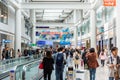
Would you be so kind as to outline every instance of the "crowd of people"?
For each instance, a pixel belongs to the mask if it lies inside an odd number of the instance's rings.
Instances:
[[[33,55],[35,58],[39,55],[43,53],[45,52],[41,52],[44,50],[34,49],[24,49],[21,53],[21,50],[19,48],[16,53],[15,50],[13,48],[5,47],[2,51],[2,60],[10,59],[17,58],[24,56],[29,56]]]
[[[63,75],[64,67],[67,66],[68,66],[68,57],[69,59],[69,63],[70,61],[71,65],[73,65],[74,69],[78,69],[78,68],[83,65],[79,65],[82,63],[80,62],[83,62],[84,68],[85,69],[89,70],[90,76],[90,80],[95,80],[96,73],[96,69],[99,67],[104,67],[105,65],[108,66],[109,70],[109,80],[119,80],[120,70],[119,65],[120,67],[120,60],[118,54],[118,49],[117,47],[113,47],[111,50],[111,52],[109,56],[107,54],[104,50],[101,51],[99,55],[98,54],[95,50],[94,48],[87,49],[85,48],[84,50],[78,49],[68,48],[60,47],[55,49],[49,48],[51,49],[45,49],[43,55],[44,53],[43,63],[44,67],[43,65],[44,76],[44,80],[51,80],[51,75],[53,70],[55,70],[55,72],[56,80],[65,80],[63,79]],[[99,61],[101,61],[101,64],[99,64]],[[74,63],[74,66],[73,64],[71,63]]]
[[[65,66],[69,67],[70,66],[74,66],[72,67],[76,70],[80,68],[82,65],[85,69],[89,70],[90,76],[90,80],[95,80],[96,72],[96,68],[101,67],[108,66],[109,70],[109,80],[119,80],[120,72],[120,59],[118,55],[118,49],[117,47],[113,47],[110,52],[108,56],[108,53],[104,49],[98,54],[93,47],[89,49],[85,48],[83,50],[79,49],[67,48],[63,47],[51,48],[53,47],[42,49],[38,49],[34,50],[30,49],[26,49],[21,53],[19,49],[18,49],[17,53],[15,54],[15,53],[14,49],[6,47],[2,52],[2,58],[3,60],[8,59],[16,58],[16,55],[17,54],[17,57],[26,56],[28,56],[33,55],[35,59],[39,54],[44,57],[42,62],[44,66],[43,65],[44,76],[44,80],[51,80],[51,75],[53,70],[55,70],[55,72],[56,80],[64,80],[63,78],[63,74]],[[100,65],[98,62],[99,60],[101,63]]]
[[[11,58],[15,58],[15,53],[13,48],[11,48],[5,47],[2,51],[2,60],[11,59]]]

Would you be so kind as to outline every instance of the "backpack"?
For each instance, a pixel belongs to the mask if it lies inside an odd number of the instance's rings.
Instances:
[[[79,58],[78,54],[76,54],[75,59],[78,60]]]
[[[62,66],[63,64],[64,59],[63,54],[64,53],[58,53],[56,59],[56,65],[58,66]]]

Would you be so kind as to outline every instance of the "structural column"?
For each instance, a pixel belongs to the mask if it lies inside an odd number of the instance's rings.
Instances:
[[[116,4],[116,35],[117,39],[116,43],[119,50],[118,49],[119,52],[119,56],[120,54],[120,12],[119,14],[120,10],[120,0],[115,0],[117,1]]]
[[[36,42],[36,24],[35,26],[36,22],[35,11],[36,10],[30,10],[30,17],[33,24],[32,33],[32,43],[35,44]]]
[[[81,23],[80,32],[80,44],[81,42],[80,46],[82,47],[82,27],[81,29],[82,25],[83,20],[84,22],[83,17],[83,10],[79,11],[81,12],[80,15],[81,21],[80,25]]]
[[[78,41],[78,31],[76,25],[74,28],[74,41],[75,49],[77,47]]]
[[[96,50],[96,13],[94,9],[91,9],[90,14],[90,36],[91,34],[90,39],[91,43],[90,43],[92,48],[95,48]]]
[[[78,33],[77,26],[74,26],[74,43],[75,49],[77,47],[78,41]],[[74,25],[76,22],[77,15],[76,14],[76,10],[74,10],[73,15],[73,19]]]
[[[16,20],[15,33],[15,52],[17,52],[18,48],[21,52],[21,17],[22,13],[21,15],[21,9],[16,9]],[[17,58],[17,53],[16,56]]]

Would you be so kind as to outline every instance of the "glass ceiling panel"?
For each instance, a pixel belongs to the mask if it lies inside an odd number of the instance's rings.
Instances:
[[[57,20],[55,19],[59,20],[59,18],[53,18],[51,17],[47,18],[49,17],[44,17],[43,20]]]
[[[73,10],[66,10],[62,11],[65,13],[69,13]]]
[[[35,12],[43,12],[45,10],[35,10]]]
[[[44,10],[45,13],[54,13],[52,12],[57,13],[62,13],[63,10]]]
[[[37,16],[43,16],[43,14],[39,14],[35,16],[39,17]]]
[[[51,21],[56,20],[64,20],[69,14],[70,16],[71,11],[72,12],[71,8],[70,10],[66,10],[60,9],[61,10],[56,9],[52,9],[48,10],[50,9],[47,9],[43,10],[36,10],[36,18],[44,21],[47,20],[53,20]]]
[[[63,14],[61,13],[44,13],[43,17],[44,16],[58,16]]]
[[[62,1],[63,2],[69,1],[76,2],[74,1],[80,2],[80,0],[30,0],[33,1],[41,1],[48,2],[46,1],[50,2],[50,1],[54,2],[58,2]]]
[[[63,14],[65,15],[60,15],[60,17],[67,17],[69,15]]]
[[[43,20],[63,20],[65,18],[53,17],[43,17]]]

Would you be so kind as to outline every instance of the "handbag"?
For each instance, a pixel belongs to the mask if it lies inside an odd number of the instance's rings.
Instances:
[[[119,80],[119,74],[118,70],[115,70],[114,73],[115,80]]]
[[[115,80],[119,80],[119,66],[115,68],[117,69],[114,71],[114,74]],[[117,56],[117,64],[116,65],[120,64],[119,63],[119,56]]]
[[[43,63],[42,61],[39,65],[39,69],[43,69]]]
[[[114,68],[114,76],[115,80],[119,80],[119,67],[117,68],[116,66],[116,71]],[[117,56],[117,64],[116,65],[120,63],[118,61],[119,61],[119,57]],[[111,57],[111,64],[113,64],[112,55]]]

